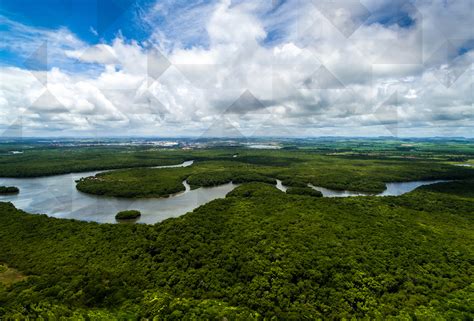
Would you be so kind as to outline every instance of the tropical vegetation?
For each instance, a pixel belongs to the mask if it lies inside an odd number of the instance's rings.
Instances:
[[[131,220],[139,218],[141,216],[141,212],[137,210],[124,210],[126,211],[121,211],[116,214],[115,218],[118,220]]]
[[[159,150],[142,147],[78,148],[31,148],[12,160],[11,156],[0,156],[0,175],[22,177],[66,173],[73,171],[121,169],[97,174],[76,182],[78,189],[91,194],[126,197],[161,197],[184,191],[183,180],[193,188],[212,186],[232,182],[240,184],[223,199],[216,199],[180,217],[168,219],[156,224],[108,224],[62,219],[24,212],[10,203],[0,201],[0,320],[67,320],[329,320],[357,319],[394,320],[473,320],[474,313],[474,169],[455,165],[459,162],[471,162],[473,151],[469,145],[452,142],[439,148],[434,144],[403,146],[400,142],[374,143],[347,141],[340,145],[328,142],[288,144],[281,150],[264,151],[241,148],[211,148],[187,151],[173,149]],[[424,186],[404,195],[384,197],[366,196],[342,198],[326,198],[308,185],[368,192],[382,192],[386,182],[449,178],[453,181]],[[193,166],[178,168],[148,168],[152,166],[178,164],[186,160],[195,160]],[[277,179],[288,187],[286,194],[275,187]]]
[[[10,186],[0,186],[0,195],[3,194],[12,194],[19,193],[19,189],[18,187]]]

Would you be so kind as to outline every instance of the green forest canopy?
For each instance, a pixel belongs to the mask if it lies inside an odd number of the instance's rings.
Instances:
[[[181,217],[170,219],[155,225],[121,225],[89,223],[27,214],[6,203],[0,203],[0,260],[24,273],[29,278],[7,287],[0,287],[0,318],[37,317],[84,316],[112,319],[124,318],[207,319],[249,320],[275,316],[279,319],[335,319],[361,317],[386,319],[390,317],[426,319],[437,318],[470,320],[473,316],[473,244],[474,184],[473,180],[427,186],[400,197],[363,197],[332,199],[290,195],[281,192],[271,185],[255,183],[241,185],[224,199],[215,200]]]
[[[91,193],[130,197],[151,197],[167,195],[184,189],[182,182],[185,178],[192,187],[219,185],[231,181],[243,183],[222,199],[215,200],[185,215],[153,225],[101,224],[52,218],[24,213],[8,203],[0,203],[0,265],[5,268],[0,270],[0,319],[60,319],[129,319],[154,318],[168,320],[197,319],[259,320],[275,318],[284,320],[361,318],[380,319],[441,319],[472,320],[474,293],[474,223],[474,185],[472,169],[449,165],[453,161],[473,158],[468,145],[438,147],[432,144],[400,149],[400,143],[395,142],[383,145],[348,142],[342,149],[333,144],[269,151],[238,149],[206,149],[184,152],[177,150],[158,151],[146,148],[112,148],[34,149],[14,157],[0,155],[0,176],[26,177],[91,170],[135,167],[101,174],[78,183],[77,187]],[[303,195],[307,183],[335,189],[380,192],[386,182],[442,178],[459,181],[425,186],[399,197],[361,197],[330,199]],[[194,166],[183,168],[153,169],[142,167],[175,164],[194,159]],[[282,193],[273,186],[277,178],[290,188],[290,193]]]
[[[305,187],[309,183],[318,186],[339,190],[347,190],[374,193],[381,193],[385,188],[385,182],[439,179],[462,179],[474,176],[474,170],[469,168],[457,166],[435,161],[419,160],[405,161],[407,160],[352,159],[303,153],[298,154],[286,152],[272,156],[272,152],[266,156],[239,156],[238,160],[231,159],[219,160],[197,160],[191,167],[161,169],[147,168],[126,169],[101,173],[94,176],[81,179],[77,185],[78,190],[91,194],[124,197],[157,197],[169,195],[185,190],[182,181],[186,180],[194,188],[204,186],[213,186],[231,182],[237,183],[254,182],[263,182],[276,185],[276,179],[282,180],[283,184],[292,187]]]

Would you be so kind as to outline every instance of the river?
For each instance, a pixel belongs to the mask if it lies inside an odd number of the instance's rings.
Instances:
[[[89,172],[75,173],[34,178],[0,178],[0,185],[15,186],[20,189],[20,193],[15,195],[0,195],[0,201],[10,201],[18,208],[31,213],[40,213],[59,218],[67,218],[104,223],[116,223],[115,216],[117,212],[129,209],[135,209],[141,211],[142,215],[139,220],[140,223],[155,223],[171,217],[177,217],[217,198],[222,198],[237,185],[230,183],[214,187],[191,190],[188,184],[184,181],[186,190],[166,198],[129,199],[103,196],[97,196],[80,192],[76,188],[76,180],[85,177],[92,176],[105,171],[93,171]],[[158,166],[153,168],[185,167],[192,165],[194,161],[188,161],[178,165],[164,166]]]
[[[421,181],[399,182],[386,183],[386,189],[381,193],[377,194],[373,194],[353,191],[343,190],[334,190],[310,184],[307,185],[312,188],[321,192],[324,197],[342,197],[365,196],[398,196],[410,192],[420,186],[432,184],[442,182],[446,182],[446,180],[430,180],[428,181]],[[281,181],[277,179],[277,183],[276,187],[282,191],[286,193],[287,187],[283,185]]]
[[[183,181],[185,191],[163,198],[144,198],[133,199],[99,196],[83,193],[76,189],[76,180],[85,177],[92,176],[104,171],[87,172],[32,178],[0,178],[0,185],[15,186],[20,189],[20,193],[13,195],[0,195],[0,201],[10,201],[18,208],[31,213],[46,214],[53,217],[74,219],[104,223],[116,223],[115,216],[117,212],[130,209],[139,210],[143,214],[137,222],[152,224],[173,217],[177,217],[189,212],[202,205],[218,198],[222,198],[236,187],[236,184],[230,183],[218,186],[191,190],[187,182]],[[441,182],[441,180],[392,183],[386,183],[387,189],[376,196],[400,195],[411,191],[419,186]],[[333,190],[308,184],[313,188],[322,192],[324,197],[335,197],[364,196],[368,194],[358,192]],[[182,164],[152,167],[159,168],[186,167],[192,165],[194,161],[187,161]],[[287,188],[277,179],[277,188],[285,192]]]

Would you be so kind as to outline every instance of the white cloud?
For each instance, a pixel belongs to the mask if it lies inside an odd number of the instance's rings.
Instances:
[[[3,25],[0,29],[0,51],[5,51],[14,52],[17,57],[24,62],[24,68],[30,68],[29,64],[48,65],[49,67],[57,65],[64,66],[72,62],[65,54],[65,51],[76,49],[87,45],[79,39],[66,28],[60,28],[56,30],[52,30],[40,28],[35,28],[19,23],[0,15],[0,25]],[[45,58],[40,52],[40,58],[35,55],[41,46],[45,46]]]
[[[140,44],[119,35],[112,43],[89,47],[72,36],[66,39],[67,47],[58,45],[58,52],[68,59],[93,65],[103,65],[103,71],[93,76],[83,72],[71,73],[57,67],[49,71],[47,88],[43,88],[27,70],[10,67],[0,68],[0,102],[1,126],[5,127],[15,121],[16,115],[23,114],[25,132],[48,134],[53,130],[63,134],[125,135],[130,134],[166,135],[199,135],[218,122],[231,123],[245,134],[265,132],[269,135],[387,135],[395,125],[400,135],[471,135],[474,124],[472,86],[472,48],[465,48],[466,42],[453,41],[455,48],[466,51],[461,57],[446,56],[436,50],[443,42],[438,29],[442,29],[446,39],[459,35],[465,39],[473,39],[469,26],[474,22],[460,2],[444,4],[420,2],[416,4],[422,16],[413,16],[415,23],[407,28],[374,22],[360,26],[348,39],[335,26],[345,25],[344,19],[354,19],[348,14],[337,14],[337,21],[331,21],[314,6],[309,4],[298,7],[290,1],[275,9],[252,3],[222,1],[216,4],[186,7],[185,16],[198,18],[194,24],[173,25],[169,20],[164,31],[158,25],[148,42]],[[266,107],[266,113],[233,103],[247,89]],[[146,23],[153,24],[156,16],[173,15],[169,4],[160,2],[146,16]],[[374,12],[380,10],[380,2],[364,1],[365,6]],[[189,34],[173,42],[176,31],[190,29]],[[206,45],[188,43],[191,38],[206,39]],[[36,101],[46,89],[54,97]],[[241,106],[247,113],[227,110],[232,106]],[[267,42],[269,34],[277,30],[279,37]],[[292,19],[283,18],[282,9],[286,9]],[[195,36],[195,30],[202,30],[206,35]],[[442,27],[436,26],[437,18],[444,23]],[[395,92],[398,99],[391,101]],[[55,38],[49,34],[40,37]]]

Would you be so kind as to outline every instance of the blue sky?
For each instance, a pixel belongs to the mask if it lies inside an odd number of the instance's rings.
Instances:
[[[0,15],[14,23],[37,29],[50,30],[66,29],[81,41],[90,45],[111,42],[119,33],[126,38],[144,42],[150,34],[150,29],[139,22],[139,14],[155,3],[149,0],[138,1],[124,0],[117,1],[73,0],[46,0],[42,1],[20,0],[2,0],[0,8]],[[3,64],[19,66],[23,63],[23,57],[13,50],[3,49],[0,53],[0,59]],[[0,27],[0,32],[12,37],[16,36],[17,29],[6,23]],[[53,60],[52,65],[57,64]]]
[[[127,37],[141,40],[146,39],[148,32],[142,28],[139,24],[135,23],[136,17],[140,10],[146,10],[146,7],[151,5],[155,2],[149,0],[139,1],[121,0],[123,1],[102,1],[86,0],[82,1],[74,0],[46,0],[42,1],[20,0],[2,0],[1,9],[2,14],[10,19],[23,24],[42,28],[51,29],[67,28],[82,40],[92,44],[102,41],[111,41],[119,30]]]
[[[11,133],[9,128],[21,119],[22,133],[42,136],[130,134],[171,136],[175,134],[201,135],[211,130],[222,134],[239,132],[243,135],[277,134],[281,132],[289,136],[347,135],[373,136],[380,135],[423,136],[471,136],[474,119],[472,107],[472,73],[474,9],[471,1],[365,1],[287,0],[274,1],[216,0],[177,1],[165,0],[64,1],[56,0],[1,0],[0,5],[0,113],[0,132]],[[258,101],[259,110],[252,111],[253,102],[248,93]],[[242,110],[226,111],[233,106],[241,106]],[[266,114],[262,119],[262,104]]]

